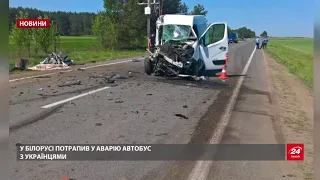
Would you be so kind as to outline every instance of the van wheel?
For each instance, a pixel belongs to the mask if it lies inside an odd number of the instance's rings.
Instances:
[[[153,72],[153,65],[150,58],[148,57],[146,57],[144,61],[144,65],[145,71],[148,75],[151,75]]]

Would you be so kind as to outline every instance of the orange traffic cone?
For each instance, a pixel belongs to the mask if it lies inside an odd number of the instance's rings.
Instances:
[[[227,76],[226,69],[226,65],[224,65],[221,73],[219,77],[219,79],[224,80],[228,78]]]
[[[227,64],[229,61],[228,57],[228,53],[226,53],[226,60]]]

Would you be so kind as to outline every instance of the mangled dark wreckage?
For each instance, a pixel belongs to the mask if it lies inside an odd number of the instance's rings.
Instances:
[[[192,71],[191,66],[193,65],[192,61],[192,57],[194,53],[194,51],[193,47],[187,44],[176,41],[171,40],[166,42],[161,46],[159,48],[153,55],[152,60],[149,61],[149,58],[146,59],[146,70],[147,74],[149,74],[153,73],[157,75],[173,76],[177,76],[180,74],[188,74],[192,75]],[[147,63],[150,63],[149,66]],[[152,62],[152,66],[150,66],[151,64]]]
[[[150,50],[150,56],[145,59],[145,72],[149,75],[175,76],[179,76],[183,77],[194,76],[198,77],[204,74],[208,71],[211,71],[217,73],[221,72],[223,66],[227,62],[225,61],[228,50],[227,23],[215,23],[207,26],[205,16],[181,15],[164,15],[157,20],[156,41],[156,49],[153,54]]]

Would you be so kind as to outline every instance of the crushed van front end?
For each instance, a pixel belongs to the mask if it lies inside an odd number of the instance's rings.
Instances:
[[[194,48],[189,44],[184,42],[178,41],[169,40],[157,48],[157,49],[154,54],[153,54],[149,57],[150,59],[150,63],[146,63],[144,64],[151,67],[146,67],[144,68],[148,69],[152,68],[152,72],[156,75],[173,76],[178,76],[179,74],[192,75],[193,75],[193,67],[196,61],[193,58],[194,52]]]

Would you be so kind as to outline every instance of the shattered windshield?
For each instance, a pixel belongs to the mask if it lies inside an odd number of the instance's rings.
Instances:
[[[191,31],[191,27],[186,25],[164,25],[163,28],[163,34],[162,38],[164,41],[173,40],[185,40],[189,38],[190,36]]]

